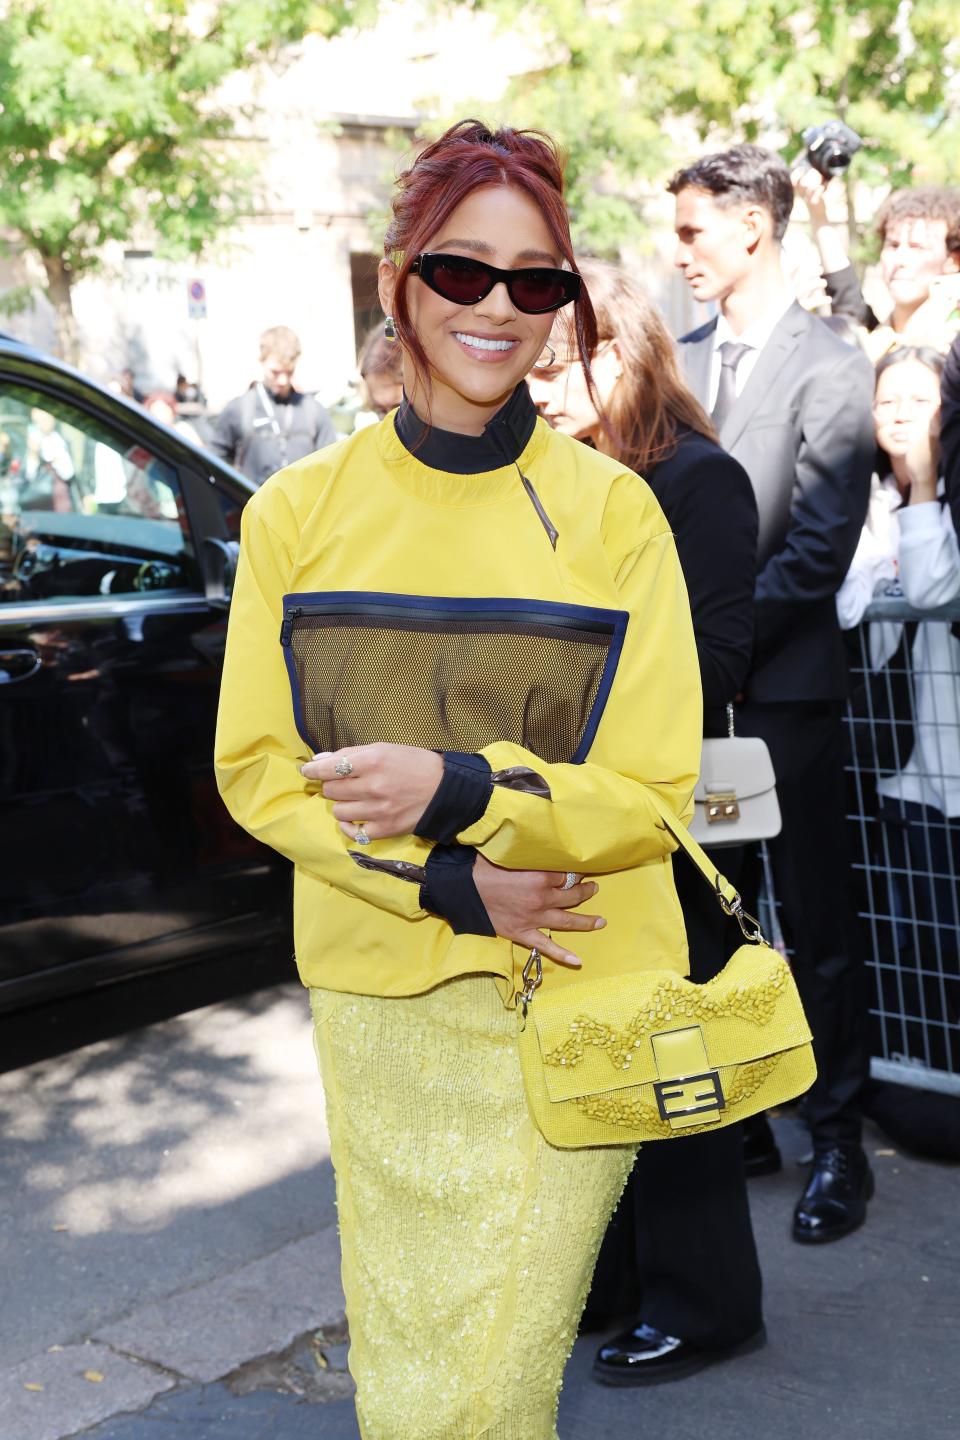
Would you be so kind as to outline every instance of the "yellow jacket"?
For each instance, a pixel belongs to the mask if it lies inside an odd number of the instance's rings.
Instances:
[[[535,421],[523,386],[504,410],[513,414],[511,464],[490,465],[483,444],[476,445],[480,473],[452,473],[427,463],[453,439],[457,468],[472,440],[433,431],[413,455],[398,436],[393,416],[279,472],[248,502],[231,611],[216,741],[216,771],[222,796],[235,820],[295,863],[295,952],[304,984],[383,996],[419,993],[454,975],[482,972],[500,975],[508,998],[528,953],[465,919],[462,902],[444,899],[448,862],[472,846],[501,867],[576,871],[598,877],[606,930],[571,937],[587,978],[656,964],[687,971],[685,936],[668,854],[674,847],[651,801],[654,791],[679,817],[690,815],[702,733],[699,672],[685,588],[670,529],[646,482],[613,461]],[[376,841],[363,851],[343,835],[319,790],[298,769],[316,751],[375,740],[422,745],[448,752],[452,789],[436,825],[449,831],[443,846],[415,835]],[[549,965],[548,983],[570,982],[580,973]],[[461,867],[453,889],[473,885]]]

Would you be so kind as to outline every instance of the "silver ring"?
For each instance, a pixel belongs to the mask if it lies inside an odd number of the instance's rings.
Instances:
[[[336,762],[335,769],[336,776],[343,778],[352,774],[354,768],[351,762],[346,759],[341,759]]]
[[[368,836],[364,828],[364,822],[358,822],[355,839],[358,844],[365,847],[371,843],[371,837]]]
[[[561,888],[564,890],[571,890],[579,881],[579,876],[574,872],[567,871],[564,883]]]

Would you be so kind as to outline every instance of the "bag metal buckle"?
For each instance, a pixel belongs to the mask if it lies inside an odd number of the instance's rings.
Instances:
[[[661,1120],[669,1123],[674,1130],[681,1130],[696,1124],[717,1121],[726,1104],[718,1069],[711,1066],[702,1025],[694,1025],[670,1031],[658,1032],[650,1037],[658,1074],[653,1090]]]
[[[662,1080],[654,1083],[653,1089],[661,1119],[665,1121],[722,1110],[727,1106],[723,1092],[719,1072],[714,1069],[694,1075]],[[690,1090],[708,1081],[710,1089],[706,1091]],[[688,1102],[679,1104],[670,1103],[675,1101]]]
[[[741,814],[737,796],[735,790],[726,790],[707,793],[705,807],[706,820],[708,824],[714,824],[728,822],[733,822],[740,819]]]

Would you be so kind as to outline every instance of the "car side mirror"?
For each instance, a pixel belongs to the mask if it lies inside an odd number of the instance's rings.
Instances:
[[[238,541],[225,541],[217,537],[207,536],[204,543],[203,562],[205,596],[212,607],[225,609],[229,608],[235,577],[240,546]]]

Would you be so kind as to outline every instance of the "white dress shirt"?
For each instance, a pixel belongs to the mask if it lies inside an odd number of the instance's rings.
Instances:
[[[878,783],[878,792],[887,798],[911,801],[934,808],[950,818],[960,816],[960,643],[952,634],[948,621],[919,623],[912,653],[915,704],[914,747],[903,769]],[[956,599],[960,592],[960,549],[948,506],[935,501],[903,506],[897,513],[899,524],[899,577],[907,603],[919,610],[935,608]]]
[[[739,335],[735,334],[721,312],[717,318],[712,359],[708,411],[712,411],[716,403],[720,377],[721,365],[720,346],[726,342],[742,343],[751,347],[750,351],[742,357],[735,373],[735,393],[739,398],[762,351],[780,321],[796,299],[790,291],[785,293]]]

